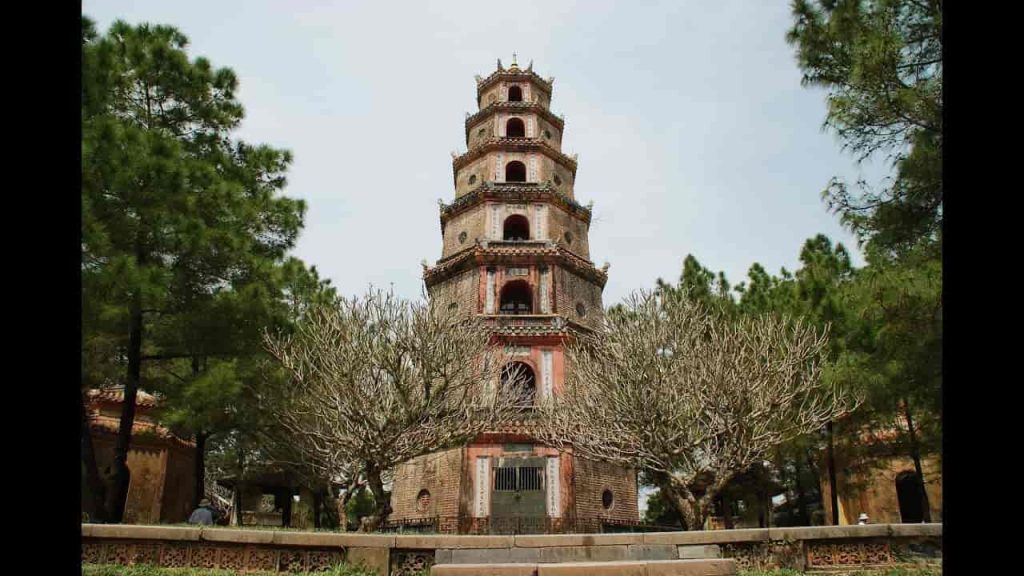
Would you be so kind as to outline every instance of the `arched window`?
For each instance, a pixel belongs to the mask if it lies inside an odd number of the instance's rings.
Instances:
[[[501,378],[501,384],[503,388],[510,386],[514,386],[518,392],[518,397],[517,406],[525,408],[534,406],[536,393],[536,385],[534,373],[530,366],[522,362],[511,362],[504,368]]]
[[[895,480],[898,504],[902,523],[920,523],[924,520],[923,498],[920,479],[916,472],[904,471],[897,475]]]
[[[518,86],[509,86],[508,93],[508,101],[513,102],[518,102],[523,100],[522,89]]]
[[[523,120],[519,118],[510,118],[506,124],[506,137],[512,138],[517,137],[525,137],[525,126]]]
[[[532,313],[532,291],[528,283],[521,280],[508,282],[502,289],[500,296],[500,314],[528,314]]]
[[[526,182],[526,167],[522,162],[516,161],[510,161],[505,168],[505,182]]]
[[[529,220],[525,217],[519,214],[510,216],[505,220],[503,230],[503,239],[507,241],[522,241],[530,239],[529,228]]]

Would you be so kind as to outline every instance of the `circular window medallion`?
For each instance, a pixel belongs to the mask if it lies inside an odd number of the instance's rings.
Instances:
[[[468,236],[466,231],[462,231],[458,236],[458,240],[460,244],[464,243],[466,240]]]
[[[431,496],[429,490],[423,489],[417,494],[416,505],[416,510],[419,512],[425,512],[429,509],[431,500]]]
[[[605,489],[602,494],[602,504],[603,508],[607,510],[611,509],[614,503],[614,498],[611,490]]]
[[[476,183],[477,177],[474,173],[473,175],[471,175],[468,181],[471,185]]]
[[[560,186],[562,183],[562,182],[558,175],[553,176],[553,180],[556,186]]]
[[[566,243],[571,245],[573,240],[573,236],[571,232],[567,231],[568,232],[565,232],[564,236]]]
[[[577,313],[580,317],[585,317],[586,315],[586,307],[581,303],[577,303],[575,309]]]
[[[478,136],[484,136],[486,132],[486,128],[480,128],[478,131]]]
[[[551,134],[550,131],[545,129],[543,132],[543,136],[545,139],[549,139],[551,138]]]

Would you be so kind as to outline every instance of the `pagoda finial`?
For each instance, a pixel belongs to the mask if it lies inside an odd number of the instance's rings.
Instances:
[[[533,67],[533,60],[531,59],[528,65],[527,70],[528,71],[532,71]]]
[[[518,69],[517,58],[517,56],[515,52],[513,52],[512,57],[512,63],[510,67],[512,69]]]
[[[497,58],[497,69],[500,70],[504,70],[503,65],[502,67],[501,59],[499,58]]]

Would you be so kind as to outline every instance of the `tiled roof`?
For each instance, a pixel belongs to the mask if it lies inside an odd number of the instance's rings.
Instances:
[[[90,429],[95,432],[107,434],[117,434],[120,428],[120,417],[102,414],[100,410],[101,405],[122,405],[124,398],[124,386],[118,386],[88,390],[87,395],[89,410]],[[167,428],[156,423],[147,415],[148,409],[158,406],[160,402],[159,397],[138,389],[136,399],[136,406],[143,410],[137,410],[132,429],[132,435],[148,435],[166,440],[176,445],[190,447],[194,446],[194,442],[176,435]]]
[[[453,159],[453,170],[456,171],[490,151],[516,151],[539,150],[570,169],[575,176],[578,161],[566,155],[543,139],[521,137],[511,138],[505,137],[503,138],[492,138]]]
[[[607,274],[602,270],[595,268],[591,262],[556,244],[538,245],[534,243],[525,243],[521,246],[510,245],[511,243],[478,243],[441,260],[435,266],[425,269],[423,277],[429,287],[459,269],[469,261],[480,264],[497,260],[530,257],[559,263],[593,281],[603,287],[607,281]]]
[[[196,446],[192,440],[183,438],[174,434],[167,428],[146,419],[141,419],[137,417],[133,423],[132,430],[132,436],[148,435],[165,440],[177,446],[190,447]],[[116,435],[120,428],[119,417],[115,417],[92,413],[89,417],[90,429],[95,432]]]
[[[525,111],[531,111],[543,116],[560,130],[564,130],[564,119],[550,111],[550,110],[539,103],[522,101],[515,102],[509,101],[496,101],[489,104],[475,113],[465,118],[465,128],[467,139],[471,128],[483,117],[500,110]]]
[[[531,80],[550,95],[552,91],[552,83],[542,78],[530,69],[524,70],[517,68],[504,69],[504,68],[496,70],[486,77],[477,82],[478,100],[484,91],[493,84],[503,79],[515,81]]]
[[[499,199],[505,201],[534,201],[543,200],[550,201],[563,207],[569,212],[589,224],[591,217],[591,210],[575,201],[548,182],[526,183],[501,183],[485,181],[475,189],[457,198],[450,204],[441,205],[441,220],[442,224],[449,219],[485,199]]]
[[[86,395],[91,402],[104,403],[121,403],[124,399],[124,386],[115,386],[113,387],[89,390]],[[157,397],[142,390],[138,390],[136,397],[136,406],[149,407],[154,407],[158,405],[159,401]]]

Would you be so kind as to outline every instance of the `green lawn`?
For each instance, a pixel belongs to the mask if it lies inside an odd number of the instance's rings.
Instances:
[[[926,567],[897,567],[885,569],[853,571],[851,572],[843,572],[841,576],[941,576],[942,572],[940,567],[934,566]],[[826,574],[830,572],[813,572],[807,573],[789,569],[778,569],[780,570],[762,571],[740,571],[738,576],[820,576]]]
[[[230,570],[187,568],[166,568],[140,565],[129,567],[117,565],[96,565],[88,564],[82,566],[82,576],[242,576],[243,573]],[[360,567],[341,565],[331,571],[295,574],[295,576],[376,576],[376,572]],[[281,574],[277,572],[245,572],[243,576],[268,576]]]

